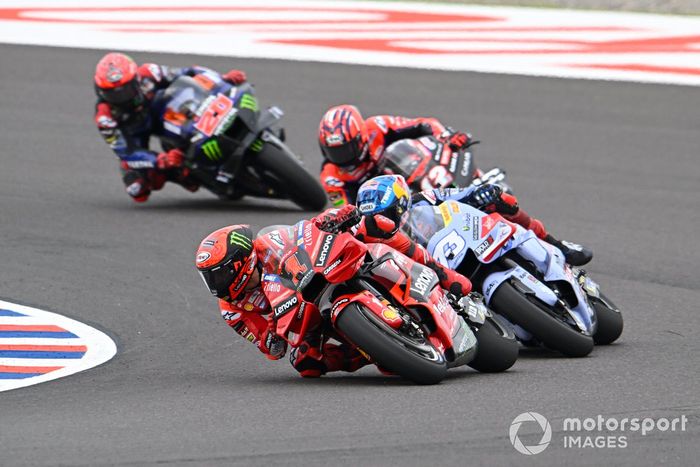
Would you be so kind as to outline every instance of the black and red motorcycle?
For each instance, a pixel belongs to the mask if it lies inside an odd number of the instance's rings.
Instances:
[[[412,260],[386,245],[361,243],[350,234],[339,229],[333,233],[321,230],[309,221],[302,221],[293,226],[275,226],[262,229],[257,238],[264,243],[270,255],[264,260],[263,289],[273,308],[272,323],[275,332],[293,347],[299,346],[308,332],[314,331],[356,347],[368,360],[383,368],[419,384],[434,384],[444,379],[448,368],[467,365],[484,372],[504,371],[512,366],[518,356],[518,345],[510,329],[495,318],[477,296],[464,298],[458,303],[450,298],[439,286],[437,276],[431,269]]]
[[[432,136],[426,136],[416,139],[406,139],[400,140],[390,145],[381,156],[379,166],[383,173],[403,175],[412,191],[421,191],[439,188],[465,188],[471,186],[477,186],[485,183],[501,185],[505,191],[511,192],[505,181],[506,172],[496,167],[484,173],[476,166],[474,158],[474,145],[458,151],[452,150],[449,145]]]

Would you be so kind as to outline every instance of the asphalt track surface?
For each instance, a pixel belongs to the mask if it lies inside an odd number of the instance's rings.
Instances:
[[[2,45],[0,49],[0,298],[55,311],[99,327],[115,338],[120,350],[110,363],[67,378],[0,394],[0,465],[263,465],[476,465],[648,465],[652,464],[697,465],[700,424],[698,311],[700,250],[694,238],[700,225],[699,88],[284,62],[138,54],[135,58],[177,65],[196,63],[222,70],[234,66],[246,69],[264,103],[283,106],[289,143],[316,173],[320,162],[314,131],[326,106],[354,100],[365,113],[432,114],[456,127],[471,129],[483,142],[477,154],[482,167],[505,167],[524,207],[545,220],[557,236],[589,244],[597,253],[589,271],[624,311],[626,329],[618,344],[596,350],[586,359],[564,359],[543,351],[524,351],[511,372],[486,376],[467,369],[456,369],[440,386],[418,387],[379,374],[374,368],[302,381],[286,360],[270,362],[226,326],[195,271],[192,254],[202,237],[222,225],[246,222],[257,228],[273,223],[291,223],[306,215],[289,203],[250,200],[222,203],[204,191],[193,195],[176,186],[167,187],[144,205],[134,205],[123,192],[115,160],[93,126],[91,75],[102,52]],[[608,417],[689,417],[687,432],[628,433],[627,449],[564,449],[561,424],[565,417],[595,417],[598,413]],[[555,440],[544,453],[529,458],[516,452],[508,441],[508,428],[515,415],[534,410],[550,418]],[[534,430],[526,443],[540,440]]]

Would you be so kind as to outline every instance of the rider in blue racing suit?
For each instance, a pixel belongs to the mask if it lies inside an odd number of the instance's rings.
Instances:
[[[246,74],[239,70],[231,70],[223,75],[203,67],[193,67],[175,68],[149,63],[138,66],[134,60],[122,53],[108,53],[97,64],[94,80],[97,97],[95,119],[98,129],[106,142],[119,158],[123,181],[127,192],[135,202],[145,202],[152,191],[161,189],[166,181],[176,182],[192,192],[198,189],[198,184],[190,178],[188,169],[183,166],[183,151],[167,141],[161,140],[162,152],[149,150],[149,140],[151,136],[161,136],[163,125],[157,111],[157,102],[158,91],[165,89],[177,78],[184,75],[194,77],[203,86],[211,88],[224,82],[235,85],[246,82]]]

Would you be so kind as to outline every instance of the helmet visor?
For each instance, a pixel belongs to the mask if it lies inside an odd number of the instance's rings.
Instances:
[[[229,288],[234,281],[236,274],[233,267],[233,261],[230,260],[223,264],[206,270],[198,270],[205,284],[212,294],[220,298],[226,297],[230,295]]]
[[[107,102],[116,106],[133,105],[135,106],[140,104],[142,100],[140,88],[137,79],[133,79],[124,85],[109,89],[98,88],[100,96]]]
[[[365,157],[367,150],[367,145],[362,143],[360,135],[348,142],[341,145],[331,146],[322,145],[322,150],[326,158],[331,162],[339,166],[349,166],[357,164]]]

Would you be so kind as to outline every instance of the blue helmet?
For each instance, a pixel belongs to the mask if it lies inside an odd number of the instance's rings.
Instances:
[[[392,220],[396,226],[393,233],[399,229],[406,220],[408,211],[411,206],[411,192],[403,176],[399,175],[382,175],[369,180],[362,184],[358,191],[356,204],[361,214],[365,216],[369,216],[379,214]]]

